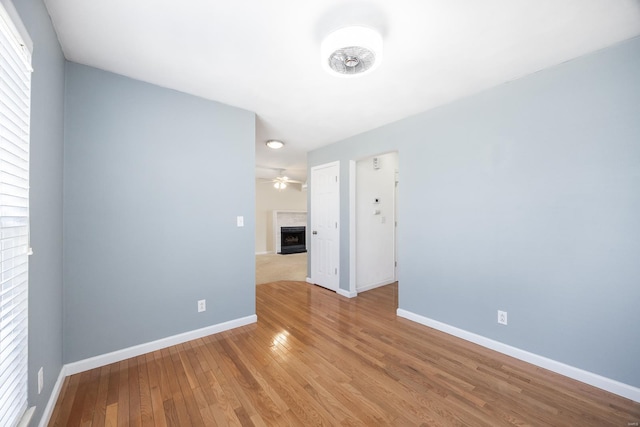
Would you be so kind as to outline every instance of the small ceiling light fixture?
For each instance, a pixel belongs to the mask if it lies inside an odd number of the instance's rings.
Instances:
[[[348,77],[362,75],[363,73],[372,71],[379,65],[382,59],[383,44],[381,35],[376,31],[370,28],[359,26],[352,26],[339,29],[329,34],[323,41],[321,47],[321,54],[323,67],[330,73]]]
[[[280,191],[286,188],[287,186],[285,182],[284,182],[279,181],[274,183],[274,188],[275,188],[279,191]]]
[[[268,140],[266,143],[267,146],[272,149],[276,149],[276,150],[281,148],[285,145],[284,144],[282,141],[276,140]]]

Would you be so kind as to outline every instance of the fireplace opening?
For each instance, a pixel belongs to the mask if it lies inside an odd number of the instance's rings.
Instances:
[[[280,254],[289,254],[306,252],[306,226],[299,226],[297,227],[281,227],[281,250]]]

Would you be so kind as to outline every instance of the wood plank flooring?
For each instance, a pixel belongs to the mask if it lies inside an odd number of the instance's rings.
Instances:
[[[511,425],[538,426],[627,426],[640,422],[640,404],[631,401],[397,317],[397,285],[390,285],[363,293],[351,300],[321,288],[301,282],[281,282],[256,286],[258,323],[189,342],[68,377],[65,381],[49,426],[253,426],[293,425],[494,426]]]

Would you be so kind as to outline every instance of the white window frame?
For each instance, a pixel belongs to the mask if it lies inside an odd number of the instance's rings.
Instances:
[[[1,0],[0,5],[0,425],[10,427],[27,425],[35,408],[28,409],[28,257],[30,253],[29,232],[29,150],[30,128],[31,64],[32,43],[12,3],[8,0]]]

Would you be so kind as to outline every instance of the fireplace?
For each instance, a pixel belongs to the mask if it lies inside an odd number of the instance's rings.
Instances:
[[[306,227],[302,226],[298,226],[296,227],[281,227],[281,254],[301,253],[306,252]]]

